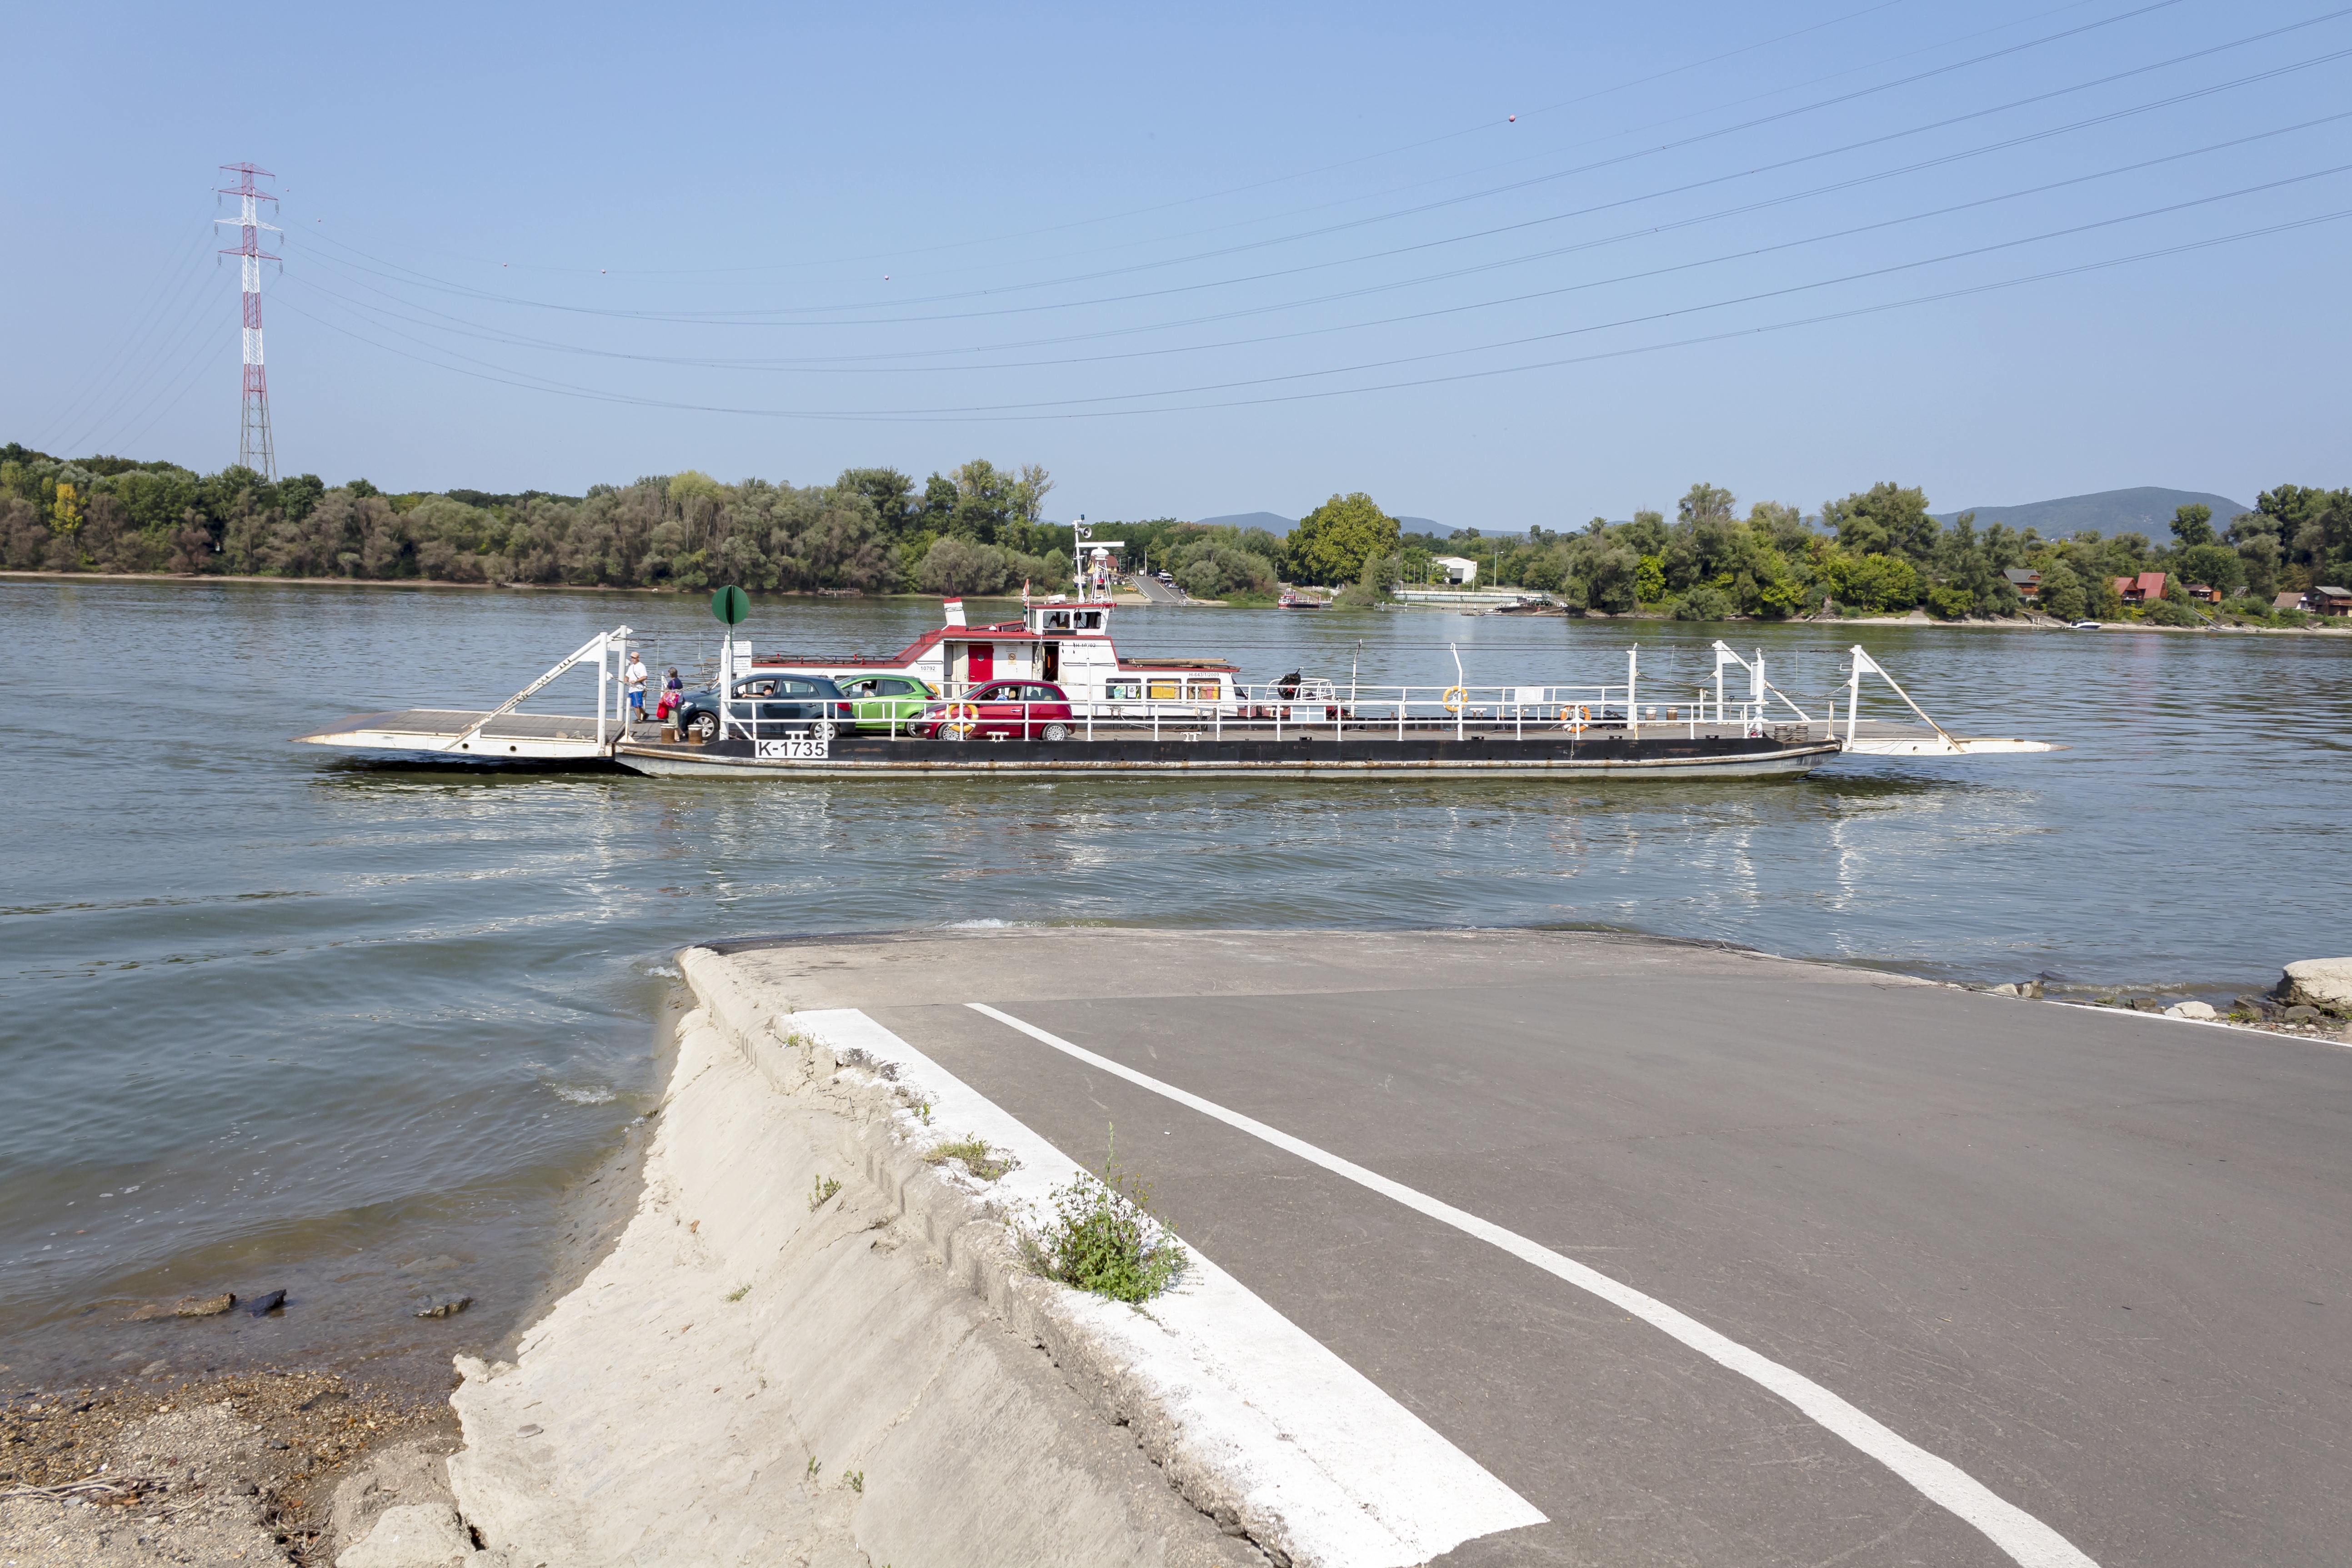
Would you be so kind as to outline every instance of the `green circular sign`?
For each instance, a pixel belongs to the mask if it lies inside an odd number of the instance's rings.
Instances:
[[[716,590],[710,600],[711,614],[721,623],[730,626],[741,624],[748,616],[750,606],[748,596],[740,587],[730,585]]]

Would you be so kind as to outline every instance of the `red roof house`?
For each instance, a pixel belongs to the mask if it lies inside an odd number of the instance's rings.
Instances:
[[[2155,600],[2162,600],[2167,574],[2160,572],[2143,572],[2135,578],[2120,577],[2114,580],[2116,591],[2126,605],[2141,605]]]

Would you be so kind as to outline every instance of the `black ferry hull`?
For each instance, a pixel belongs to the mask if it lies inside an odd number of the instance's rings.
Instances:
[[[624,742],[613,754],[621,766],[649,775],[774,779],[968,775],[1024,778],[1110,777],[1306,778],[1377,774],[1449,778],[1547,777],[1794,777],[1837,755],[1836,740],[1785,737],[1567,735],[1439,737],[1341,736],[1324,731],[1283,738],[1131,738],[1061,741],[941,741],[835,736],[820,757],[761,757],[749,739],[732,738],[702,745]]]

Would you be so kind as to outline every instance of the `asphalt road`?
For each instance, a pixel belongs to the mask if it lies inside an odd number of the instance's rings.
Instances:
[[[2338,1046],[1965,993],[1861,972],[1635,939],[1579,933],[1185,933],[1077,929],[812,940],[759,948],[757,963],[804,1008],[859,1007],[1080,1161],[1100,1162],[1108,1131],[1183,1236],[1540,1509],[1551,1522],[1464,1544],[1448,1563],[2001,1564],[2020,1559],[1795,1405],[1608,1301],[1412,1207],[971,1010],[973,1001],[1291,1135],[1598,1269],[1828,1389],[2106,1564],[2340,1564],[2352,1559],[2352,1053]]]
[[[1133,588],[1152,603],[1181,604],[1186,602],[1183,595],[1174,588],[1161,583],[1153,577],[1139,573],[1131,578]]]

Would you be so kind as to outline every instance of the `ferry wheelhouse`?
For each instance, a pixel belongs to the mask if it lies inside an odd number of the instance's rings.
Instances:
[[[919,679],[947,700],[962,699],[995,682],[1021,679],[1059,686],[1073,704],[1086,704],[1104,719],[1147,718],[1160,711],[1234,706],[1241,700],[1237,668],[1225,659],[1136,658],[1119,653],[1110,632],[1114,606],[1106,599],[1074,600],[1055,595],[1024,606],[1022,619],[970,626],[961,598],[946,600],[944,625],[925,632],[895,656],[874,658],[765,654],[752,657],[749,671],[816,673],[845,682],[866,677],[894,674]]]

